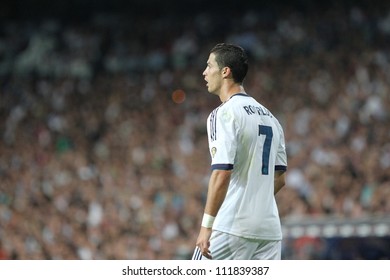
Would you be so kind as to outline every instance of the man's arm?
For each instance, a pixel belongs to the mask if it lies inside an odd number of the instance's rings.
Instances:
[[[285,184],[285,171],[280,170],[276,170],[274,176],[274,195],[276,195]]]
[[[213,170],[209,182],[208,191],[205,209],[204,214],[214,217],[216,216],[225,198],[228,188],[232,171],[220,170]],[[206,227],[202,225],[196,244],[204,256],[211,259],[211,255],[209,249],[210,244],[209,240],[211,235],[212,230],[212,226],[208,226]]]
[[[213,170],[209,182],[208,191],[205,209],[205,213],[215,217],[217,214],[225,198],[230,181],[230,178],[232,171],[228,170]]]

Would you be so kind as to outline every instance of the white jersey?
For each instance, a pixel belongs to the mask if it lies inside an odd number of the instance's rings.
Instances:
[[[210,153],[212,158],[211,165],[212,169],[232,170],[231,179],[225,199],[215,219],[213,229],[246,238],[268,240],[282,240],[282,235],[279,215],[274,195],[274,176],[275,170],[287,170],[287,159],[283,129],[277,119],[262,105],[253,98],[245,94],[240,93],[233,96],[210,114],[207,121],[207,129]]]

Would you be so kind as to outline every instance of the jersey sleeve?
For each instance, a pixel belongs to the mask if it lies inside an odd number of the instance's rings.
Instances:
[[[287,171],[287,155],[286,150],[284,133],[282,128],[280,124],[279,123],[278,127],[280,134],[280,139],[278,148],[277,153],[275,164],[275,170]]]
[[[237,144],[235,127],[234,114],[230,111],[222,107],[217,107],[210,115],[208,119],[208,124],[207,126],[209,149],[211,157],[211,166],[212,170],[216,169],[225,170],[232,170],[236,153]]]

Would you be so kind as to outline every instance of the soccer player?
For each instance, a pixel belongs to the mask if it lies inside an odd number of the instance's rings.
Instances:
[[[209,181],[206,203],[200,231],[197,239],[195,252],[192,259],[281,259],[281,226],[276,201],[274,196],[285,184],[285,172],[287,168],[287,159],[283,129],[278,121],[270,111],[245,92],[243,82],[248,70],[248,58],[242,47],[230,44],[222,43],[216,45],[210,52],[206,68],[203,73],[209,92],[218,96],[223,103],[211,113],[207,120],[207,128],[212,171]]]

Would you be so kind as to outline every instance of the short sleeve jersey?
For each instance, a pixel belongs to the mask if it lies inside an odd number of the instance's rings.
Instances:
[[[215,219],[213,229],[247,238],[269,240],[282,240],[282,235],[279,214],[274,195],[274,176],[275,170],[287,170],[287,159],[283,129],[278,121],[269,110],[248,95],[240,93],[233,96],[227,101],[214,110],[207,119],[207,127],[209,146],[212,161],[210,165],[212,169],[232,170],[231,179],[225,199]]]

